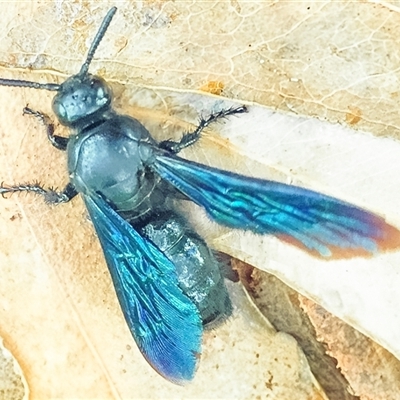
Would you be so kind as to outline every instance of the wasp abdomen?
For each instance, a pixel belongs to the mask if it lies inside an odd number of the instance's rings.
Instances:
[[[197,307],[201,315],[204,326],[214,326],[231,315],[232,311],[232,305],[221,273],[219,264],[203,239],[193,231],[186,221],[175,213],[168,212],[153,219],[142,228],[142,233],[156,245],[175,265],[179,284],[184,293],[190,298]]]

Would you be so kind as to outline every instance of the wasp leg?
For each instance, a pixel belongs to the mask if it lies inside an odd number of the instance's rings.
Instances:
[[[2,183],[0,186],[0,193],[4,198],[6,194],[12,194],[18,192],[31,192],[43,196],[46,203],[49,204],[56,204],[65,203],[69,201],[78,194],[74,186],[69,182],[63,191],[59,192],[53,189],[54,188],[44,189],[39,183],[29,184],[23,184],[10,186],[6,186]]]
[[[192,132],[188,132],[184,134],[182,138],[179,142],[168,140],[160,142],[159,146],[164,149],[170,151],[175,154],[179,153],[183,149],[190,146],[196,142],[200,137],[201,132],[208,126],[213,123],[220,119],[227,117],[231,115],[239,114],[247,112],[246,106],[241,106],[234,108],[230,108],[226,110],[222,110],[216,113],[210,115],[207,119],[201,117],[198,127]]]
[[[65,151],[67,147],[68,138],[57,135],[54,134],[54,125],[46,114],[38,111],[35,111],[28,107],[23,108],[23,114],[31,115],[37,118],[44,126],[46,130],[47,136],[51,144],[56,148],[60,150]]]

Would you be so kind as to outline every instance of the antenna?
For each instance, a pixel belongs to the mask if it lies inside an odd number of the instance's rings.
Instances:
[[[90,64],[94,56],[96,50],[104,36],[104,35],[110,24],[113,17],[117,10],[117,7],[112,7],[108,12],[104,18],[100,27],[92,43],[87,56],[86,60],[82,66],[80,71],[78,74],[79,76],[83,76],[87,74]]]
[[[113,17],[117,10],[117,7],[112,7],[108,12],[104,18],[100,27],[92,43],[85,61],[81,68],[80,72],[77,75],[81,77],[87,74],[89,66],[100,43]],[[25,87],[37,89],[42,89],[50,91],[59,91],[61,87],[61,84],[45,83],[41,83],[30,81],[23,80],[9,79],[0,78],[0,85],[4,86]]]
[[[58,91],[62,85],[50,83],[41,83],[30,81],[23,80],[9,79],[0,78],[0,85],[5,86],[25,87],[37,89],[42,89],[52,91]]]

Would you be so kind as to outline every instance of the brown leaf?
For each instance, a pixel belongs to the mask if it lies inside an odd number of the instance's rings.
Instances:
[[[380,213],[398,226],[399,178],[396,168],[400,151],[397,142],[313,120],[298,119],[259,108],[256,104],[335,121],[345,121],[349,110],[360,110],[356,126],[379,135],[397,135],[396,75],[398,14],[379,4],[344,2],[321,3],[211,2],[150,2],[118,2],[118,13],[96,55],[91,71],[100,73],[113,84],[118,109],[140,119],[156,137],[179,135],[202,114],[224,104],[222,98],[195,94],[211,82],[220,82],[224,98],[255,103],[249,114],[217,126],[187,156],[217,166],[250,175],[293,182],[337,196]],[[52,209],[28,196],[15,196],[0,203],[0,215],[2,319],[5,343],[21,364],[33,398],[63,397],[100,398],[235,397],[324,398],[297,349],[263,326],[259,330],[252,326],[254,315],[247,320],[241,312],[220,329],[205,335],[203,355],[194,384],[182,389],[165,382],[153,372],[136,349],[119,309],[97,241],[80,200]],[[190,218],[200,220],[198,227],[214,246],[282,276],[290,284],[349,321],[399,355],[397,328],[397,300],[399,254],[394,253],[366,261],[361,259],[327,265],[275,240],[228,232],[210,226],[197,210]],[[112,3],[32,2],[28,5],[16,1],[3,4],[0,49],[1,76],[47,82],[60,81],[78,70],[98,24]],[[20,116],[24,105],[50,113],[51,94],[33,90],[0,88],[0,168],[3,180],[9,183],[36,180],[61,187],[66,183],[65,156],[50,147],[36,120]],[[243,309],[247,308],[244,298],[238,302]],[[286,376],[290,364],[293,376]]]

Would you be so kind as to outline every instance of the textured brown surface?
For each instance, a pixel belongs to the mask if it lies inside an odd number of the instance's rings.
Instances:
[[[317,340],[316,328],[311,323],[308,316],[301,307],[298,293],[283,283],[276,277],[256,269],[237,260],[233,260],[234,268],[238,270],[241,277],[255,304],[277,330],[291,335],[299,344],[306,356],[311,369],[330,400],[357,400],[348,390],[349,383],[337,368],[337,361],[328,355],[326,345]]]
[[[288,333],[296,339],[306,356],[311,369],[330,400],[363,400],[374,399],[396,400],[400,391],[400,361],[376,343],[331,314],[317,304],[296,292],[274,276],[261,271],[234,259],[233,265],[238,271],[256,306],[278,331]]]
[[[337,360],[337,366],[350,383],[353,391],[363,400],[373,399],[378,400],[397,400],[400,392],[400,361],[386,350],[373,341],[329,313],[321,307],[306,298],[299,296],[301,306],[309,317],[317,332],[317,339],[325,344],[328,354]]]
[[[118,2],[119,12],[94,61],[93,68],[113,83],[118,108],[141,119],[151,132],[162,138],[179,135],[221,99],[210,95],[195,96],[196,90],[217,94],[241,101],[340,122],[371,131],[376,136],[398,136],[399,122],[397,94],[399,13],[385,5],[350,2],[315,3],[295,2]],[[233,318],[217,330],[205,334],[203,353],[196,379],[187,388],[177,388],[158,377],[139,354],[120,313],[113,289],[96,239],[80,199],[53,209],[23,194],[0,202],[0,315],[4,345],[19,362],[33,398],[247,398],[312,399],[325,398],[296,342],[288,335],[274,332],[236,287],[232,289],[237,310]],[[361,133],[331,130],[328,124],[316,130],[306,124],[255,106],[248,115],[221,124],[198,145],[195,159],[248,174],[303,184],[366,206],[399,224],[400,182],[397,164],[400,152],[394,143]],[[4,2],[0,30],[0,76],[43,81],[59,81],[77,70],[100,20],[113,2]],[[50,113],[51,93],[20,89],[0,88],[0,179],[8,183],[38,180],[61,188],[66,183],[65,156],[50,147],[38,123],[20,113],[25,104]],[[284,271],[287,266],[299,271],[291,285],[334,307],[346,305],[342,314],[355,325],[365,326],[364,315],[374,316],[384,309],[389,321],[394,309],[375,302],[376,308],[357,308],[365,303],[360,294],[345,296],[332,290],[309,291],[306,284],[315,280],[302,269],[311,266],[322,274],[335,268],[297,253],[267,237],[264,242],[221,237],[222,232],[199,218],[198,226],[211,243],[230,253],[237,253],[262,268]],[[372,259],[367,275],[379,270],[383,280],[371,279],[384,292],[396,291],[397,256]],[[397,322],[387,326],[369,320],[364,330],[400,353]],[[338,266],[341,271],[360,269],[360,279],[350,278],[371,293],[362,277],[364,262],[359,260]],[[393,283],[389,290],[384,275]]]
[[[29,389],[27,385],[21,369],[17,361],[9,351],[1,343],[0,350],[0,399],[11,399],[20,400],[27,399],[29,394]]]

